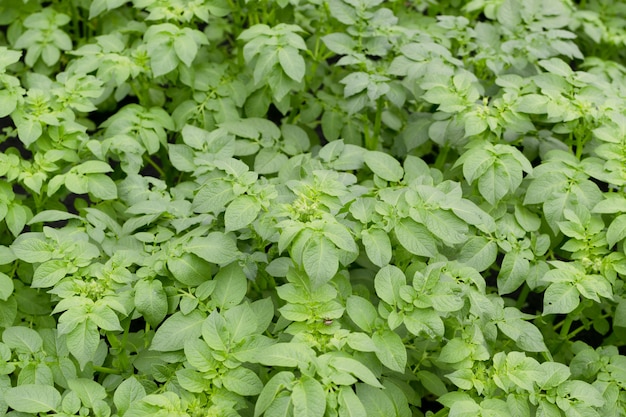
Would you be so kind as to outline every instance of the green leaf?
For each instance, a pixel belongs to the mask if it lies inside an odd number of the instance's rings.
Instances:
[[[409,402],[408,397],[412,396],[411,392],[405,389],[406,386],[396,379],[388,378],[383,382],[384,390],[384,394],[391,400],[398,417],[412,417],[412,411],[409,407]]]
[[[364,229],[361,233],[362,242],[368,257],[373,264],[380,267],[387,265],[390,261],[392,256],[392,251],[391,242],[387,233],[383,230],[376,228],[371,228],[369,229]]]
[[[342,55],[346,55],[351,53],[356,46],[356,42],[354,38],[345,33],[331,33],[331,34],[324,36],[321,38],[324,43],[329,50],[338,54]]]
[[[107,162],[95,160],[91,160],[82,163],[74,168],[75,172],[82,174],[88,174],[105,173],[113,171],[111,167]]]
[[[265,413],[265,417],[290,417],[294,416],[293,411],[293,407],[291,397],[287,396],[283,396],[275,399],[268,407]]]
[[[248,282],[244,272],[241,266],[237,263],[232,263],[225,267],[221,268],[214,278],[216,285],[211,297],[216,303],[217,306],[223,309],[228,309],[240,303],[246,295]]]
[[[524,283],[530,268],[530,264],[528,260],[522,257],[521,253],[518,251],[513,251],[506,253],[503,259],[500,271],[497,278],[498,288],[499,295],[509,294],[515,291]]]
[[[574,310],[578,305],[580,301],[579,297],[579,293],[575,286],[571,283],[556,282],[549,286],[544,293],[543,312],[544,315],[551,314],[567,314]]]
[[[334,355],[330,360],[329,363],[332,367],[339,371],[351,374],[365,383],[378,388],[382,388],[382,386],[372,371],[366,366],[357,360],[349,357],[339,356]]]
[[[483,236],[474,236],[469,238],[459,253],[458,261],[463,263],[475,269],[480,272],[487,270],[496,261],[498,250],[497,245],[494,241],[490,240]]]
[[[67,189],[71,192],[77,194],[84,194],[88,193],[89,189],[89,180],[87,175],[82,174],[78,174],[75,172],[69,171],[65,176],[64,183]]]
[[[399,335],[392,331],[388,330],[383,330],[377,332],[372,335],[372,339],[377,348],[376,355],[383,365],[392,370],[397,372],[404,373],[407,361],[407,354],[406,349]]]
[[[166,352],[174,351],[183,349],[186,340],[197,338],[202,334],[202,325],[205,318],[204,314],[198,310],[194,310],[186,316],[179,312],[173,314],[163,322],[156,332],[151,345],[150,349],[155,351]]]
[[[383,417],[396,416],[398,415],[393,403],[390,398],[386,395],[384,390],[370,386],[366,384],[357,384],[357,396],[367,411],[367,417]]]
[[[35,232],[29,232],[27,233],[23,233],[14,240],[10,247],[17,258],[29,263],[42,263],[52,258],[52,251],[45,240],[43,233]]]
[[[452,246],[463,243],[467,240],[467,236],[463,233],[468,229],[465,223],[448,211],[440,210],[423,210],[420,214],[427,229],[436,237],[440,239],[449,246]]]
[[[178,58],[188,67],[192,66],[193,61],[196,56],[198,52],[198,46],[194,40],[192,36],[186,36],[177,36],[174,41],[174,49]]]
[[[41,336],[34,330],[23,326],[16,326],[5,329],[2,335],[2,340],[9,348],[14,349],[21,353],[35,353],[41,350],[43,343]]]
[[[183,144],[168,144],[169,155],[169,159],[173,166],[178,170],[182,172],[193,172],[197,167],[194,161],[194,153],[192,149],[188,146]],[[174,117],[176,114],[174,112]]]
[[[414,310],[406,314],[404,318],[404,323],[408,331],[417,336],[424,334],[433,339],[438,337],[442,337],[445,331],[444,324],[440,316],[437,312],[430,309],[414,309]]]
[[[228,371],[222,376],[222,382],[225,388],[242,396],[254,396],[259,394],[262,390],[263,384],[257,374],[251,370],[243,367],[239,367]]]
[[[519,224],[521,226],[527,231],[536,231],[540,228],[541,224],[541,220],[539,216],[533,213],[527,208],[521,204],[517,203],[515,207],[515,218]]]
[[[626,238],[626,214],[621,214],[612,221],[608,228],[606,232],[606,237],[609,247],[610,248],[619,242]]]
[[[277,343],[260,349],[256,362],[266,366],[289,367],[294,367],[307,366],[315,356],[315,352],[307,345],[303,343],[289,342],[291,343],[284,342],[286,343]]]
[[[205,391],[210,389],[211,384],[210,380],[204,378],[202,373],[199,372],[192,369],[183,368],[176,371],[176,378],[181,387],[186,390],[195,393],[201,393]]]
[[[458,337],[455,337],[448,342],[441,350],[439,355],[438,360],[445,363],[452,364],[460,362],[464,360],[469,357],[472,353],[472,346],[464,340]]]
[[[526,94],[518,99],[515,109],[517,111],[530,114],[541,114],[547,112],[547,107],[550,101],[550,98],[546,96],[538,94]]]
[[[401,286],[406,285],[406,278],[403,272],[397,267],[393,265],[387,265],[379,270],[375,277],[374,282],[376,293],[382,300],[391,305],[395,305],[400,298],[400,290]]]
[[[56,411],[61,404],[61,395],[54,387],[45,385],[27,384],[10,388],[4,391],[4,399],[9,406],[17,412],[30,413],[46,413],[50,411]]]
[[[17,295],[13,297],[9,297],[6,301],[0,301],[0,326],[7,328],[12,325],[15,321],[17,315],[18,309],[17,307],[18,303],[17,301],[18,299]],[[47,313],[45,306],[42,310]]]
[[[207,372],[217,368],[218,362],[213,357],[210,348],[204,340],[200,339],[190,339],[185,341],[184,348],[185,357],[189,364],[201,372]],[[207,321],[207,319],[203,324],[203,329]]]
[[[302,255],[304,268],[307,274],[311,279],[313,286],[319,286],[330,280],[337,273],[339,262],[336,248],[329,240],[323,237],[310,240],[306,245]]]
[[[364,352],[376,352],[376,347],[370,337],[364,333],[358,332],[351,332],[347,337],[347,342],[350,347],[357,351]]]
[[[64,396],[61,405],[61,409],[62,407],[64,413],[71,414],[75,414],[79,411],[82,404],[76,393],[70,391]]]
[[[604,199],[596,204],[595,205],[592,210],[592,213],[597,213],[610,214],[622,212],[626,212],[626,198],[622,195],[615,193],[609,194],[604,194]]]
[[[478,188],[480,193],[489,204],[496,205],[509,191],[511,178],[510,174],[502,163],[495,161],[478,180]]]
[[[220,232],[212,232],[204,237],[195,237],[184,247],[188,251],[195,254],[206,261],[220,265],[225,265],[230,263],[237,259],[239,252],[233,238]]]
[[[9,205],[7,213],[5,217],[5,221],[8,228],[12,235],[17,237],[22,231],[28,219],[28,214],[30,211],[20,204],[15,202]]]
[[[578,380],[570,380],[564,382],[558,386],[557,391],[558,395],[563,398],[573,398],[589,406],[596,407],[602,407],[605,402],[600,392],[592,385],[586,382]]]
[[[150,61],[151,69],[154,77],[158,77],[174,70],[178,65],[178,60],[176,52],[174,48],[166,45],[162,45],[152,49],[148,47],[148,53],[151,58]]]
[[[18,102],[18,97],[15,93],[8,91],[4,90],[0,92],[0,117],[4,118],[8,116],[16,109]]]
[[[274,401],[279,393],[287,387],[290,387],[295,378],[292,372],[282,371],[273,376],[265,385],[256,401],[254,413],[254,417],[258,417],[267,410]]]
[[[305,417],[323,417],[326,409],[326,393],[320,383],[316,380],[306,375],[303,375],[298,382],[293,385],[291,397],[294,409],[294,415]]]
[[[272,148],[262,148],[257,154],[254,161],[254,171],[264,175],[276,173],[287,163],[288,159],[286,155]]]
[[[241,304],[223,312],[224,319],[230,335],[230,339],[235,343],[238,343],[253,335],[257,330],[258,325],[256,316],[249,304]]]
[[[274,315],[274,304],[271,298],[267,297],[269,298],[259,299],[246,306],[249,306],[256,319],[256,332],[261,333],[265,332],[272,322]]]
[[[535,325],[521,319],[508,319],[498,323],[498,328],[505,334],[515,341],[520,348],[529,352],[544,352],[548,350],[544,342],[542,333],[540,331]]]
[[[225,231],[227,232],[242,229],[248,227],[250,227],[261,209],[261,205],[257,199],[249,195],[241,195],[233,200],[229,205],[225,212],[224,218],[225,222]]]
[[[93,359],[100,341],[100,334],[97,325],[87,318],[86,320],[79,322],[75,328],[67,334],[66,339],[67,348],[78,361],[81,369],[84,369],[85,365]]]
[[[474,203],[466,199],[461,199],[449,204],[442,205],[442,208],[451,209],[456,216],[469,224],[475,226],[480,230],[489,233],[496,231],[496,224],[493,218]]]
[[[65,260],[55,260],[57,259],[44,262],[35,269],[31,286],[34,288],[47,288],[52,287],[67,275],[69,269]]]
[[[13,294],[14,290],[14,284],[12,279],[4,273],[0,272],[0,300],[5,301]]]
[[[210,348],[216,351],[227,351],[230,343],[230,335],[225,321],[222,315],[217,310],[213,310],[206,320],[203,322],[201,330],[203,338]]]
[[[338,402],[338,413],[339,417],[367,417],[368,415],[363,404],[351,387],[343,386],[339,387]]]
[[[68,385],[71,390],[77,394],[83,404],[91,409],[98,400],[103,400],[108,396],[103,386],[90,379],[84,378],[79,378],[77,379],[72,379],[68,380]]]
[[[398,161],[389,154],[378,151],[370,151],[364,154],[364,162],[372,172],[384,180],[392,182],[399,182],[402,178],[404,174],[404,170]]]
[[[305,73],[305,62],[302,56],[301,57],[296,48],[289,46],[285,46],[278,49],[278,56],[279,62],[284,72],[292,79],[297,82],[302,81]]]
[[[373,331],[378,314],[375,308],[370,301],[356,295],[350,295],[346,301],[346,310],[350,318],[361,329],[369,333]]]
[[[197,286],[211,279],[212,275],[211,265],[199,257],[191,253],[183,253],[180,258],[171,258],[167,260],[167,267],[176,280],[191,287]]]
[[[344,115],[337,111],[333,110],[325,110],[322,116],[321,122],[322,132],[325,139],[331,143],[333,143],[339,138],[342,129],[344,125]]]
[[[289,155],[297,155],[306,152],[310,147],[310,140],[306,131],[302,128],[296,125],[290,124],[282,124],[280,128],[283,140],[282,147],[283,151]]]
[[[147,395],[144,386],[133,376],[126,379],[117,387],[113,396],[113,401],[120,415],[122,415],[129,409],[130,405],[137,402]]]
[[[425,226],[416,222],[409,218],[404,218],[399,221],[394,228],[395,235],[399,242],[406,250],[415,255],[429,257],[435,257],[438,252],[435,239]]]
[[[91,195],[99,199],[104,200],[112,200],[117,198],[117,188],[113,180],[108,176],[104,174],[92,174],[87,176],[88,184],[88,190]]]
[[[489,126],[486,120],[474,114],[469,114],[465,119],[464,128],[466,137],[474,136],[479,134],[486,130]]]
[[[368,73],[362,72],[352,72],[343,78],[340,82],[345,85],[344,92],[344,97],[350,97],[368,88],[370,84],[370,77]]]
[[[95,304],[93,310],[88,315],[89,319],[92,321],[100,328],[107,331],[124,331],[120,324],[119,319],[116,313],[104,302],[99,300]]]
[[[426,389],[433,394],[438,397],[445,395],[448,391],[442,379],[435,374],[429,371],[425,370],[421,370],[417,372],[417,376],[419,380]]]
[[[563,415],[557,405],[550,402],[546,399],[540,399],[539,404],[537,408],[536,415],[538,417],[562,417]]]
[[[64,211],[56,210],[44,210],[39,212],[29,220],[27,224],[30,225],[38,223],[49,222],[53,222],[65,220],[76,219],[80,219],[80,216]]]
[[[456,166],[462,163],[463,167],[463,174],[468,183],[472,184],[477,179],[481,177],[492,165],[496,159],[494,155],[488,151],[491,145],[485,145],[483,141],[473,141],[474,145],[463,154],[457,161],[455,165]]]
[[[235,195],[232,184],[224,179],[220,178],[216,178],[205,182],[198,191],[195,197],[194,197],[192,205],[194,212],[199,213],[219,213],[225,210],[227,204],[235,198]]]
[[[572,372],[568,366],[557,362],[544,362],[540,364],[539,370],[542,374],[541,377],[537,378],[537,384],[542,390],[546,390],[557,387],[570,378],[572,374]],[[585,362],[585,366],[589,365],[593,365],[593,357],[591,358],[586,358]],[[572,369],[576,368],[575,361],[572,364]],[[592,353],[596,354],[598,353],[594,352]]]
[[[19,117],[14,120],[17,128],[20,141],[26,146],[29,146],[33,143],[42,135],[43,131],[42,125],[40,121],[28,118]]]
[[[135,291],[134,302],[137,310],[151,326],[156,327],[164,319],[167,314],[168,308],[167,296],[161,281],[157,279],[150,280],[142,279],[135,284]]]
[[[353,237],[348,228],[342,224],[338,223],[326,223],[323,228],[323,233],[325,237],[335,244],[337,248],[350,252],[354,253],[358,253],[358,249]]]

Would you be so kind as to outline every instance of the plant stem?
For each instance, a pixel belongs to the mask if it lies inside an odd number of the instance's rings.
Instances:
[[[441,171],[443,170],[447,157],[449,150],[449,146],[447,145],[443,145],[445,146],[441,147],[436,159],[435,164],[435,168],[436,168]]]
[[[363,123],[364,135],[364,140],[366,149],[370,150],[374,150],[375,148],[375,142],[370,134],[369,127],[367,123]]]
[[[588,328],[584,325],[582,325],[571,332],[567,334],[567,338],[570,339],[572,338],[582,331],[587,329]],[[606,313],[596,318],[597,319],[605,319],[611,316],[611,314],[610,313]]]
[[[374,123],[374,128],[373,137],[375,138],[376,142],[373,149],[375,149],[378,143],[380,143],[380,136],[382,117],[382,113],[384,105],[383,97],[378,97],[376,105],[376,111]]]
[[[115,369],[111,368],[93,365],[93,369],[98,372],[102,373],[119,375],[120,374],[121,374],[120,370]]]
[[[575,319],[579,314],[585,307],[584,303],[580,303],[575,310],[568,314],[565,319],[554,327],[555,330],[561,327],[560,336],[565,339],[569,339],[569,333],[571,326]]]
[[[81,34],[80,31],[80,26],[79,21],[80,19],[78,7],[75,0],[71,2],[72,25],[76,39],[77,38],[81,38],[79,37],[85,38],[85,34]]]
[[[527,284],[523,284],[521,292],[516,303],[516,308],[520,310],[521,310],[525,303],[530,292],[530,289]]]
[[[583,148],[583,141],[581,137],[581,135],[576,135],[576,156],[578,160],[580,160],[582,156]]]
[[[444,417],[449,415],[449,409],[445,408],[443,408],[433,415],[432,417]]]
[[[156,170],[159,174],[161,178],[161,179],[165,180],[166,176],[166,174],[161,167],[160,167],[148,156],[144,154],[144,158],[143,159]]]

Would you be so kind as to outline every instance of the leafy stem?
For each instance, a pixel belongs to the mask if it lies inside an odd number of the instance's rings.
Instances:
[[[583,331],[589,329],[589,325],[587,324],[578,327],[572,331],[567,334],[567,339],[569,340],[573,338],[578,334]],[[611,313],[606,313],[602,315],[594,318],[594,320],[607,319],[605,318],[611,317]]]
[[[530,291],[529,285],[525,284],[522,287],[520,294],[516,302],[516,308],[520,309],[521,310],[525,304]]]
[[[382,96],[377,99],[376,106],[376,111],[374,123],[374,130],[373,135],[376,141],[376,143],[373,148],[368,147],[368,149],[375,149],[377,144],[380,142],[380,136],[382,120],[382,114],[384,106],[384,100]]]
[[[569,333],[571,326],[578,316],[586,307],[585,303],[580,303],[576,309],[567,315],[564,320],[554,326],[555,331],[560,328],[560,336],[565,339],[570,339]]]
[[[119,375],[122,373],[119,369],[115,369],[107,367],[93,365],[93,369],[98,372],[100,372],[106,374],[110,374]]]
[[[434,166],[439,170],[443,171],[447,158],[450,148],[448,145],[444,145],[444,146],[439,148],[439,152],[436,159]]]
[[[144,161],[145,161],[159,173],[161,179],[163,179],[167,178],[167,176],[164,170],[151,159],[148,155],[144,154],[143,157]]]

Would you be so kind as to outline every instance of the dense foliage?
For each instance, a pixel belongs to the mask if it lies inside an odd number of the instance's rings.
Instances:
[[[391,0],[0,0],[0,113],[5,125],[0,141],[0,414],[110,417],[291,416],[298,417],[483,416],[506,417],[626,417],[626,194],[626,4],[617,0]]]

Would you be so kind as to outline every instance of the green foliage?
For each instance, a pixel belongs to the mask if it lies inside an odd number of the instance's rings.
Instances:
[[[58,0],[53,2],[0,0],[0,150],[0,415],[229,417],[626,416],[626,196],[626,126],[625,7],[619,1],[293,0]]]

